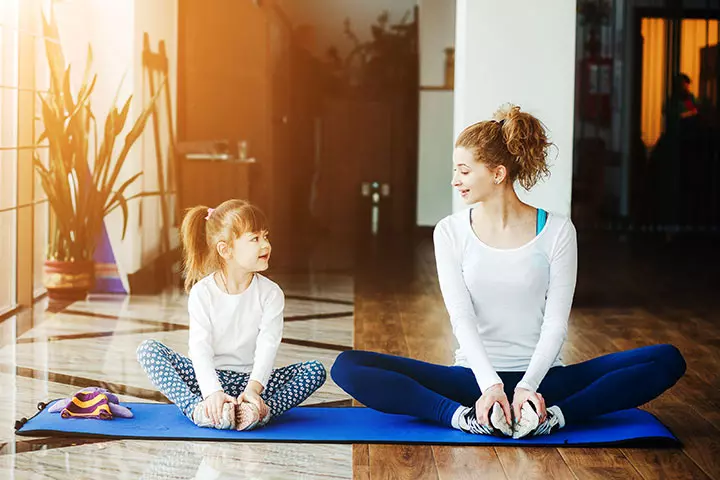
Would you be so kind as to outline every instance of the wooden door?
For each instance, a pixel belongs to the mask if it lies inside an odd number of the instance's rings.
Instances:
[[[321,154],[317,195],[314,210],[318,223],[333,236],[350,241],[363,241],[373,236],[394,235],[408,232],[408,226],[414,222],[413,166],[415,161],[412,148],[408,148],[409,133],[416,125],[410,125],[402,116],[401,106],[397,102],[375,100],[336,98],[330,98],[325,101],[322,117]],[[379,193],[379,199],[372,199],[375,193]]]

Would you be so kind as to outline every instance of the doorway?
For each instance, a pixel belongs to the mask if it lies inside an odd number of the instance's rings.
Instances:
[[[639,98],[634,107],[633,122],[638,133],[633,139],[635,144],[631,175],[632,180],[631,213],[634,223],[667,232],[692,232],[717,231],[720,226],[720,160],[718,90],[718,39],[720,30],[717,11],[690,11],[675,9],[639,10],[635,27],[638,44],[633,62],[637,72],[634,91]]]

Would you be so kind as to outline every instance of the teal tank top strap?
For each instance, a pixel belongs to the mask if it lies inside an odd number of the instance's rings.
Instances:
[[[547,220],[547,211],[539,208],[537,210],[536,233],[536,235],[537,235],[541,232],[545,225]]]

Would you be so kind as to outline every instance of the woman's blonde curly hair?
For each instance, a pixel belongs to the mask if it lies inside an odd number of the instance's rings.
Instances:
[[[506,168],[511,182],[517,181],[524,189],[529,190],[540,180],[550,175],[547,160],[547,152],[553,144],[549,142],[545,126],[534,116],[526,112],[522,112],[518,105],[506,104],[498,109],[493,116],[493,120],[479,122],[468,127],[461,132],[456,141],[455,147],[462,147],[471,150],[476,161],[481,162],[489,168],[494,168],[501,165]]]

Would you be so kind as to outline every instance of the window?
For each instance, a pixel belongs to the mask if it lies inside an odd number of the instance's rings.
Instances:
[[[2,1],[0,5],[0,262],[2,270],[0,274],[0,311],[7,310],[16,304],[16,281],[17,195],[17,136],[18,102],[18,1]]]
[[[41,33],[40,10],[47,0],[1,0],[0,6],[0,314],[14,307],[19,303],[27,303],[42,293],[42,269],[47,243],[49,207],[32,167],[32,154],[35,149],[43,161],[47,161],[47,149],[42,146],[35,148],[34,143],[42,127],[39,117],[38,93],[48,89],[49,75],[45,60],[43,40]],[[32,280],[18,283],[19,278]]]
[[[641,19],[641,32],[643,39],[642,91],[641,132],[644,143],[649,148],[653,147],[663,132],[664,124],[664,110],[669,88],[666,77],[671,67],[667,64],[667,19],[650,17]],[[701,83],[703,70],[702,59],[702,50],[718,44],[718,20],[682,19],[680,26],[680,60],[679,71],[689,76],[691,80],[690,88],[694,96],[702,99],[709,93],[704,91]]]

